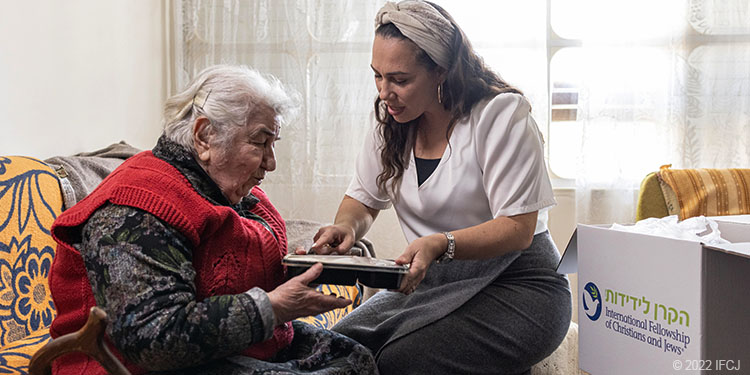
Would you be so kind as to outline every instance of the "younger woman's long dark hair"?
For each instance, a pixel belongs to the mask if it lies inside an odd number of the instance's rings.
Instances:
[[[464,33],[451,16],[441,7],[431,2],[427,2],[442,14],[453,26],[455,30],[451,48],[452,54],[452,64],[445,75],[446,79],[443,83],[441,100],[444,108],[450,112],[451,117],[446,135],[447,140],[454,124],[469,115],[474,105],[484,99],[508,92],[522,94],[520,90],[512,87],[486,66],[482,58],[476,54]],[[376,181],[380,191],[385,194],[389,182],[394,195],[400,184],[408,158],[408,153],[414,145],[414,132],[410,131],[419,120],[418,118],[405,124],[399,123],[388,113],[385,105],[378,96],[374,102],[375,116],[378,122],[377,129],[382,145],[380,156],[383,170],[377,177]],[[377,28],[375,34],[385,39],[394,38],[408,40],[393,23],[387,23]],[[429,72],[440,68],[429,56],[426,52],[414,44],[417,49],[417,62],[426,67]]]

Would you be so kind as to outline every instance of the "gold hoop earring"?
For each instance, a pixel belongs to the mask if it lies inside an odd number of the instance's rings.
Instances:
[[[439,103],[442,104],[442,84],[439,84],[437,87],[437,98]]]

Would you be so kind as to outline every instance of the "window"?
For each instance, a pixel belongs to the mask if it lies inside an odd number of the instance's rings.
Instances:
[[[535,119],[546,136],[550,169],[557,181],[576,179],[592,182],[624,181],[631,186],[665,162],[683,167],[747,165],[748,161],[735,155],[749,155],[750,139],[735,135],[750,133],[747,116],[750,99],[750,64],[748,60],[750,40],[750,0],[599,1],[595,0],[503,1],[474,1],[469,8],[460,0],[436,0],[449,10],[487,63],[510,83],[521,88],[531,101]],[[735,150],[733,155],[716,156],[719,148]]]
[[[607,206],[615,214],[633,205],[639,181],[662,164],[671,163],[677,168],[750,166],[750,0],[470,0],[433,0],[448,10],[464,30],[480,56],[509,83],[521,89],[530,100],[533,115],[546,139],[548,164],[557,184],[576,184],[579,217]],[[287,212],[321,212],[337,204],[352,175],[362,140],[372,123],[372,107],[375,91],[369,67],[374,16],[385,0],[290,0],[208,1],[195,0],[173,3],[174,38],[172,92],[205,66],[221,62],[249,64],[279,77],[302,93],[305,110],[300,119],[284,129],[284,140],[276,147],[279,164],[295,168],[276,172],[266,186],[288,198]],[[613,222],[617,217],[597,217],[585,222]],[[600,206],[593,208],[580,205],[587,199]],[[623,198],[613,204],[611,192]],[[317,199],[308,198],[313,190]]]
[[[667,161],[683,167],[735,166],[746,165],[748,159],[715,156],[720,150],[708,143],[708,139],[733,151],[747,154],[748,141],[735,141],[750,130],[747,117],[750,94],[750,65],[748,58],[750,35],[750,1],[675,0],[654,2],[645,0],[618,2],[556,0],[550,2],[550,27],[548,37],[550,73],[550,98],[549,159],[552,172],[562,178],[585,178],[589,181],[610,181],[629,176],[632,183]]]

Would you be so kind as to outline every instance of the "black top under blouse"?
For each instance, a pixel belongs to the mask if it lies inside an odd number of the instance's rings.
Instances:
[[[426,159],[415,157],[415,162],[417,170],[418,186],[421,186],[424,181],[431,175],[439,164],[441,159]]]

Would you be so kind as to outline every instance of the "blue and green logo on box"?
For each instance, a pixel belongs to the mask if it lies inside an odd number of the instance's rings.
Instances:
[[[596,321],[600,317],[602,309],[602,299],[601,294],[597,286],[592,282],[590,282],[585,285],[582,297],[583,297],[583,302],[582,300],[584,310],[589,319]]]

